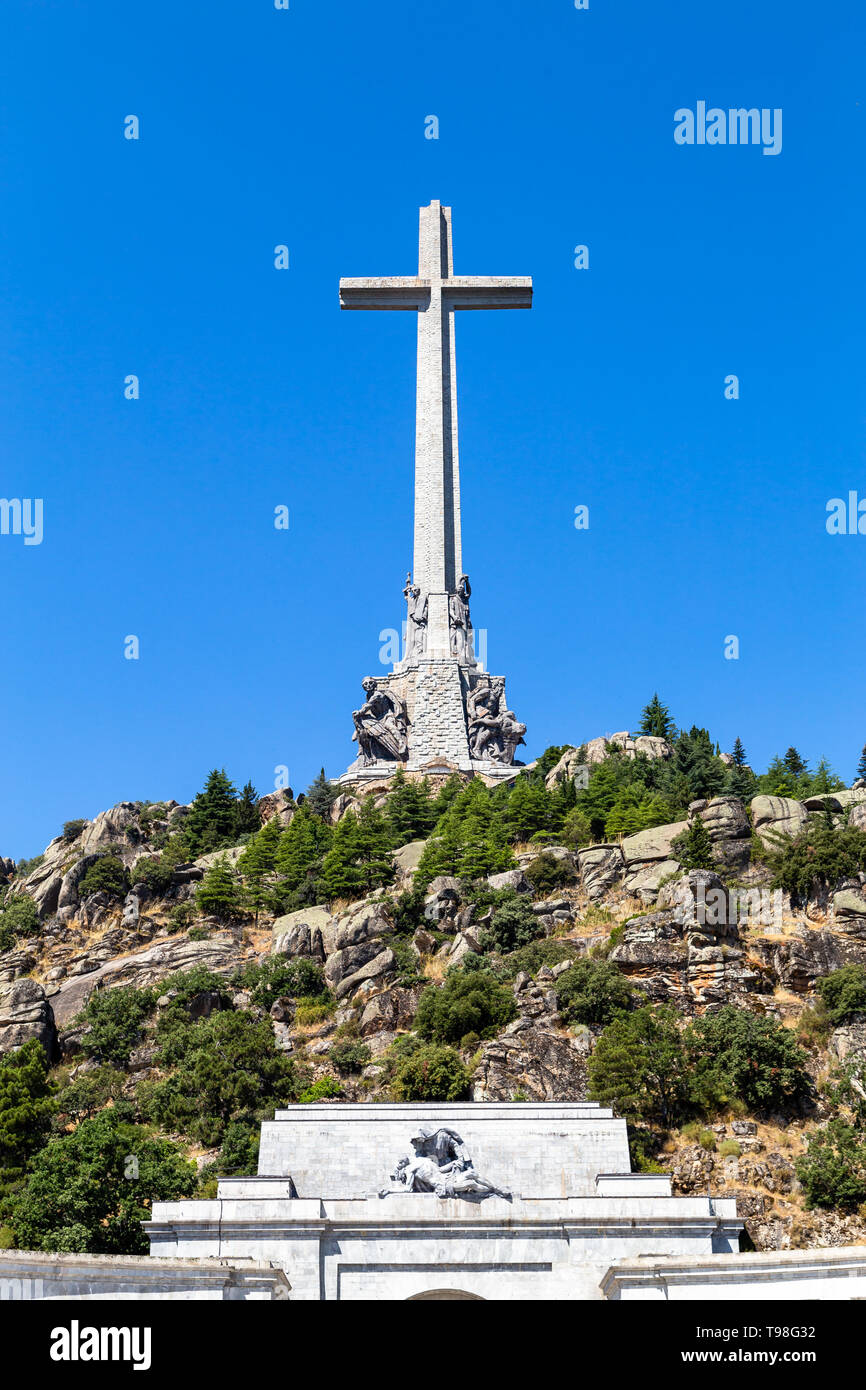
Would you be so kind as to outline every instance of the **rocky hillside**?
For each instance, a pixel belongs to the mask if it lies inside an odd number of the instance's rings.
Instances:
[[[795,1165],[829,1120],[843,1118],[857,1130],[859,1067],[866,1059],[866,1013],[838,1009],[836,1025],[822,1002],[821,982],[848,967],[866,968],[866,860],[807,881],[806,892],[778,886],[780,846],[801,846],[808,862],[812,830],[833,846],[866,844],[866,788],[860,785],[802,799],[760,793],[746,801],[732,793],[694,798],[677,820],[587,844],[580,794],[611,761],[665,762],[674,752],[667,739],[624,735],[553,753],[519,778],[519,792],[468,788],[457,778],[419,786],[408,780],[318,797],[314,809],[287,790],[256,802],[258,831],[189,860],[176,854],[198,805],[122,803],[86,822],[72,822],[23,873],[0,859],[6,887],[0,918],[27,924],[0,949],[0,1053],[11,1055],[34,1039],[44,1050],[61,1097],[91,1076],[106,1088],[91,1110],[126,1100],[142,1120],[173,1137],[207,1174],[229,1162],[226,1125],[247,1126],[237,1172],[251,1163],[258,1112],[248,1098],[212,1125],[179,1090],[184,1048],[165,1045],[182,1012],[186,1048],[219,1017],[244,1018],[268,1053],[272,1093],[288,1098],[388,1099],[397,1096],[477,1100],[576,1100],[600,1094],[593,1059],[615,1035],[614,1019],[648,1006],[674,1011],[681,1029],[733,1007],[799,1037],[807,1083],[766,1105],[744,1104],[745,1088],[663,1123],[622,1101],[636,1133],[635,1162],[669,1169],[679,1192],[734,1193],[758,1249],[866,1240],[866,1225],[854,1202],[809,1207]],[[370,891],[327,895],[282,912],[285,899],[348,869],[374,878]],[[105,997],[125,987],[118,1000],[139,1012],[127,1047],[104,1042]],[[299,877],[293,866],[317,819],[328,834]],[[386,851],[376,826],[399,824],[403,843]],[[58,1134],[71,1133],[81,1113],[62,1106]],[[423,816],[436,821],[424,836],[406,837]],[[282,901],[275,887],[278,864],[287,864]],[[533,830],[532,815],[566,828]],[[348,836],[355,848],[333,859]]]

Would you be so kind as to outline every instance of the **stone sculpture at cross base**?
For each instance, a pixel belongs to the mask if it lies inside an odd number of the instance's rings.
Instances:
[[[340,781],[372,780],[391,775],[398,766],[421,772],[460,770],[480,773],[490,780],[514,777],[515,753],[527,730],[507,706],[504,678],[487,676],[477,658],[470,609],[471,585],[462,567],[461,523],[454,336],[454,317],[457,310],[531,308],[530,278],[454,276],[450,209],[435,202],[420,211],[419,266],[418,276],[340,280],[340,306],[346,310],[379,309],[417,312],[418,330],[414,523],[414,567],[402,592],[407,604],[405,654],[390,674],[364,680],[366,703],[353,716],[360,757]]]

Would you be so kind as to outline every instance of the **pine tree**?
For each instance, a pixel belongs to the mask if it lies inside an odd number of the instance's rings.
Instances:
[[[258,808],[258,793],[250,780],[243,788],[235,806],[235,834],[237,838],[245,834],[258,832],[261,826],[261,819]]]
[[[323,767],[318,776],[308,788],[305,794],[305,803],[309,811],[325,820],[329,819],[331,809],[339,794],[337,788],[325,776]]]
[[[866,779],[866,746],[864,746],[856,772],[856,779]]]
[[[190,842],[192,855],[197,855],[232,844],[236,837],[236,823],[237,791],[224,770],[213,769],[208,777],[204,789],[195,797],[184,827]]]
[[[658,694],[655,692],[651,700],[641,713],[640,733],[662,738],[670,741],[674,736],[676,729],[675,723],[667,706],[660,701]]]
[[[737,736],[734,743],[732,753],[734,767],[742,768],[746,766],[747,761],[745,749],[739,736]]]
[[[713,844],[703,820],[699,815],[695,815],[687,830],[672,842],[672,851],[678,861],[684,869],[714,869],[716,865],[713,849]]]
[[[243,896],[237,875],[224,854],[208,869],[196,891],[196,902],[201,911],[222,920],[231,920],[238,917],[243,909]]]
[[[250,841],[238,861],[237,868],[244,878],[249,904],[253,908],[257,923],[259,911],[272,901],[272,882],[275,871],[277,853],[283,832],[278,818],[274,815]]]
[[[389,845],[388,827],[381,812],[369,797],[363,804],[359,815],[350,810],[334,827],[331,846],[324,858],[318,878],[318,893],[321,900],[330,902],[338,898],[358,898],[393,878],[394,868]]]
[[[385,812],[393,847],[397,848],[416,839],[426,838],[434,824],[435,813],[427,779],[419,783],[408,780],[402,767],[398,768],[392,779]]]
[[[783,760],[784,765],[795,779],[799,779],[807,770],[807,764],[800,756],[797,749],[792,746],[787,751]]]
[[[323,857],[330,847],[333,833],[330,826],[311,811],[306,800],[296,811],[288,827],[282,834],[277,851],[275,865],[277,876],[283,887],[293,894],[313,887],[316,873]]]

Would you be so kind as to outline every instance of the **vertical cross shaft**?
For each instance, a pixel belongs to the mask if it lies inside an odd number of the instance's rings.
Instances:
[[[449,655],[448,595],[455,590],[462,572],[454,311],[443,297],[442,284],[454,274],[450,211],[435,202],[420,211],[419,278],[430,284],[430,300],[426,311],[418,314],[414,534],[414,582],[429,594],[427,653],[432,657]]]
[[[418,312],[414,550],[414,583],[429,596],[426,657],[440,659],[450,657],[449,596],[456,590],[462,570],[454,311],[458,309],[503,309],[532,307],[532,282],[528,277],[454,277],[450,209],[435,201],[420,210],[419,269],[417,277],[342,279],[339,286],[342,309],[411,309]]]

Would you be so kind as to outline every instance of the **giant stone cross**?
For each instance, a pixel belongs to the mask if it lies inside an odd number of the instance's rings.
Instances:
[[[409,310],[418,313],[414,542],[414,569],[405,591],[408,604],[408,651],[391,676],[364,681],[367,703],[354,716],[361,761],[349,774],[383,775],[401,762],[411,769],[438,763],[497,774],[510,765],[525,729],[506,708],[503,679],[485,677],[475,658],[468,601],[471,590],[462,569],[454,311],[460,309],[511,309],[532,307],[532,283],[529,277],[454,276],[450,209],[435,201],[420,210],[419,269],[415,277],[343,278],[340,282],[341,309]]]

